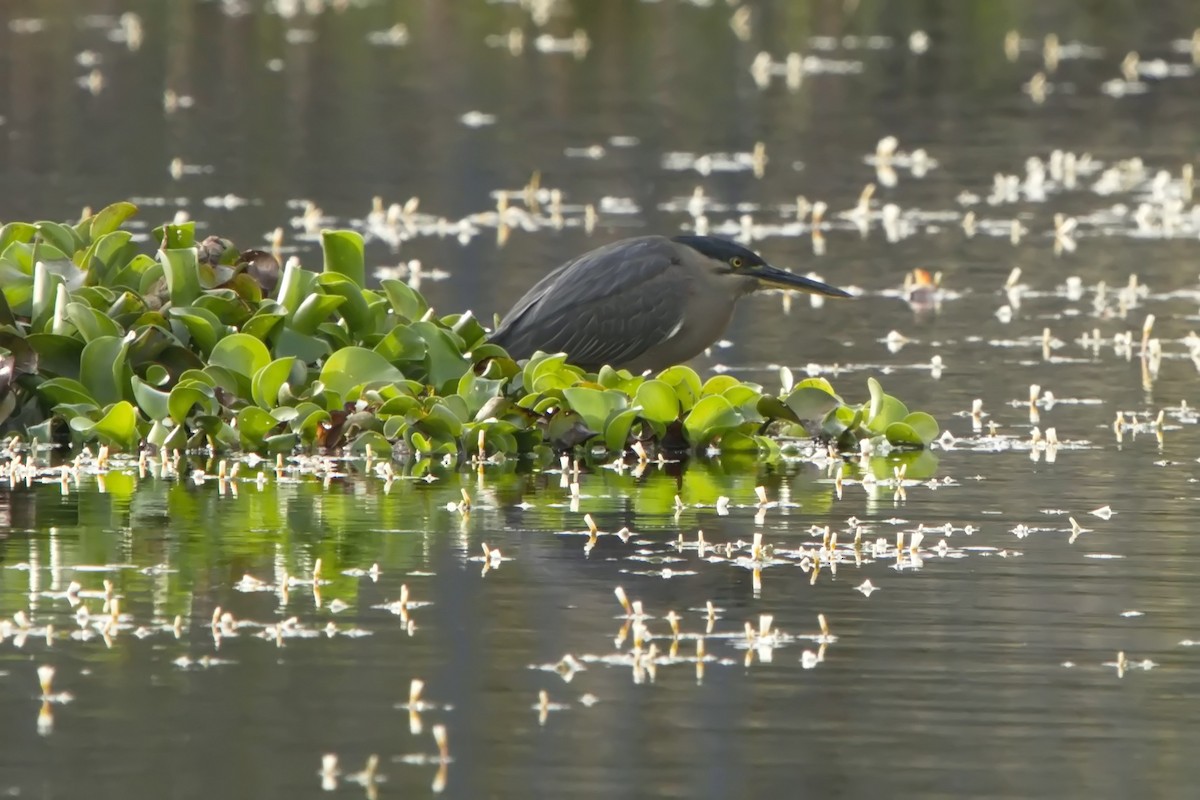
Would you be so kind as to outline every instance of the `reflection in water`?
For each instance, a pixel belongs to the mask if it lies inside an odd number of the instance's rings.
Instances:
[[[1122,516],[1145,517],[1127,488],[1098,486],[1089,475],[1108,458],[1085,449],[1056,464],[1055,485],[1084,489],[1058,508],[1030,509],[1047,490],[1023,453],[979,446],[944,453],[941,480],[912,483],[902,500],[891,487],[847,483],[836,501],[832,467],[758,471],[697,464],[677,475],[656,467],[640,478],[607,469],[581,473],[577,491],[557,475],[438,473],[432,482],[349,476],[331,483],[290,473],[264,482],[164,481],[120,471],[61,487],[57,478],[6,495],[29,525],[5,543],[0,595],[5,614],[2,682],[6,741],[21,743],[4,770],[20,786],[44,780],[64,753],[87,754],[102,742],[113,788],[132,778],[160,792],[182,784],[239,794],[280,786],[310,792],[323,753],[326,783],[383,781],[378,788],[421,790],[437,778],[463,797],[484,792],[558,794],[584,777],[589,792],[619,791],[632,780],[649,792],[717,796],[779,786],[795,768],[799,742],[810,784],[870,797],[881,765],[896,791],[918,797],[952,773],[968,795],[986,793],[1003,774],[1019,795],[1042,783],[1069,794],[1077,771],[1103,776],[1109,748],[1138,748],[1146,726],[1183,725],[1182,711],[1155,699],[1187,677],[1156,666],[1177,662],[1195,608],[1170,587],[1198,554],[1168,544],[1187,530],[1164,519],[1158,546],[1130,549],[1120,538]],[[1003,743],[990,767],[961,771],[929,758],[929,749],[965,760]],[[1046,746],[1076,740],[1061,777],[1038,756]],[[445,725],[443,756],[429,731]],[[899,719],[913,733],[896,740]],[[1089,506],[1102,497],[1118,510]]]
[[[1197,729],[1186,701],[1195,685],[1194,498],[1198,211],[1194,200],[1196,17],[1187,4],[1061,6],[1027,2],[917,6],[878,2],[606,3],[52,2],[33,0],[0,8],[0,219],[60,217],[123,197],[139,198],[147,226],[182,209],[248,248],[283,227],[285,246],[313,259],[307,225],[370,226],[374,266],[416,271],[439,310],[501,311],[548,268],[601,242],[639,233],[704,229],[749,241],[773,262],[863,290],[856,302],[778,313],[749,298],[723,346],[696,361],[774,385],[777,365],[838,375],[839,388],[886,371],[889,390],[936,415],[949,432],[925,473],[911,465],[901,493],[890,465],[795,464],[775,468],[735,462],[582,474],[576,493],[559,475],[502,468],[426,481],[295,477],[240,484],[144,479],[128,473],[0,488],[0,790],[19,795],[145,795],[398,794],[441,788],[454,796],[663,795],[730,797],[795,791],[850,797],[1184,796],[1197,779]]]

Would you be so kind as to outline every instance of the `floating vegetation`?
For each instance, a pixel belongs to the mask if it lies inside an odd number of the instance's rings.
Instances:
[[[693,369],[676,365],[650,378],[607,367],[592,375],[567,363],[565,355],[539,353],[520,366],[487,339],[488,331],[469,313],[438,317],[410,284],[386,277],[378,290],[366,288],[363,238],[352,231],[321,231],[325,268],[318,274],[259,250],[240,251],[216,235],[196,243],[194,222],[172,223],[155,230],[157,259],[139,252],[123,223],[138,210],[131,203],[117,203],[72,225],[9,223],[0,230],[0,377],[0,426],[37,440],[162,453],[198,449],[286,454],[303,447],[421,456],[491,459],[576,448],[622,455],[634,442],[674,450],[751,451],[778,458],[787,438],[817,433],[840,448],[856,450],[864,440],[896,448],[925,448],[940,432],[931,415],[910,411],[871,378],[869,400],[854,406],[843,401],[823,377],[794,382],[788,372],[779,396],[724,374],[703,382]]]

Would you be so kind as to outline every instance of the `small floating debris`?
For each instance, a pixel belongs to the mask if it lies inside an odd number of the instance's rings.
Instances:
[[[407,26],[402,23],[398,23],[385,30],[368,32],[367,37],[368,43],[377,46],[403,47],[409,43],[410,36]]]

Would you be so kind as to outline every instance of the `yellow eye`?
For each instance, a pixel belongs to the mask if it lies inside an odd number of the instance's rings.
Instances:
[[[744,263],[742,258],[738,256],[735,256],[730,259],[729,263],[733,268],[737,269],[742,267]]]

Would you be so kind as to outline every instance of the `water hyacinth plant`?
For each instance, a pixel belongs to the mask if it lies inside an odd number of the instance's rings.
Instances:
[[[142,252],[124,224],[138,209],[122,201],[71,224],[14,222],[0,226],[0,431],[75,446],[96,442],[131,451],[141,446],[275,454],[311,448],[389,451],[425,456],[550,454],[575,448],[620,455],[634,443],[680,451],[750,452],[776,458],[793,438],[822,436],[842,449],[857,449],[862,438],[920,450],[939,435],[934,418],[908,409],[871,378],[869,399],[858,405],[845,403],[823,377],[792,383],[789,374],[779,395],[724,374],[703,381],[691,367],[675,366],[648,377],[605,368],[591,375],[567,363],[565,355],[540,353],[520,365],[487,339],[487,330],[469,313],[437,317],[420,294],[401,281],[383,280],[378,288],[366,287],[363,237],[354,231],[323,231],[323,269],[316,273],[258,250],[241,251],[215,235],[196,243],[194,223],[163,225],[151,234],[160,247],[154,255]]]

